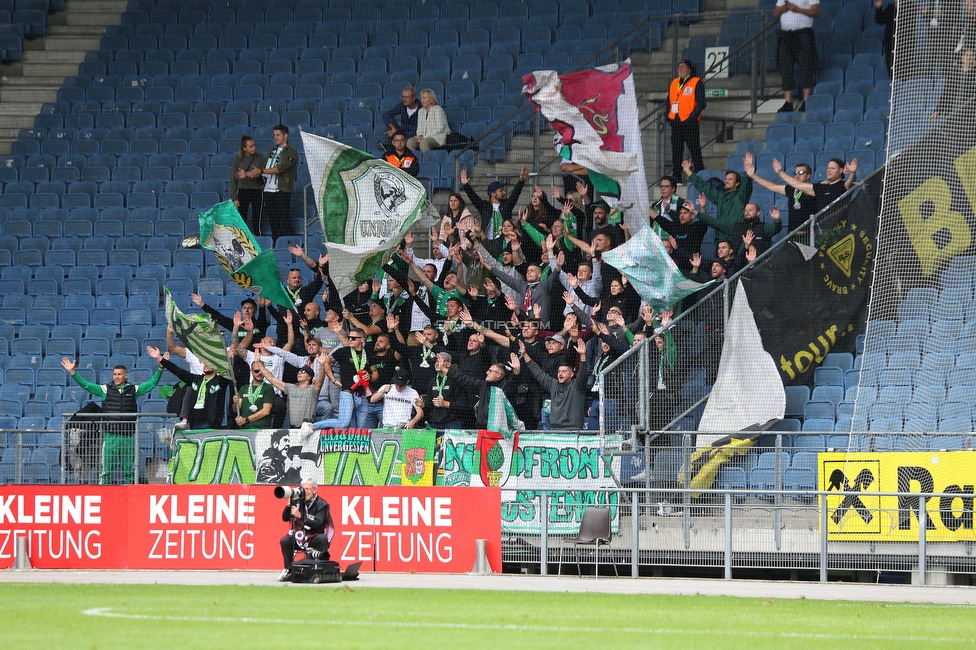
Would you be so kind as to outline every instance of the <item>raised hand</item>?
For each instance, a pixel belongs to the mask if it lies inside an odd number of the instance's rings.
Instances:
[[[749,246],[745,253],[745,258],[746,256],[747,261],[751,262],[755,260],[757,256],[757,252],[755,246]]]
[[[233,323],[234,327],[240,328],[243,323],[243,316],[241,311],[236,311],[233,317]]]
[[[77,361],[68,359],[67,357],[63,357],[61,361],[62,367],[70,374],[74,374],[77,366]]]
[[[291,310],[287,310],[284,314],[283,318],[285,322],[289,325],[291,325],[293,321],[293,313]]]
[[[528,206],[524,206],[520,208],[519,207],[518,218],[520,222],[525,223],[528,219]]]
[[[577,192],[582,196],[586,196],[588,193],[588,186],[581,182],[577,180],[576,186]]]
[[[750,229],[742,236],[742,240],[746,247],[751,246],[755,236],[754,232]]]
[[[849,162],[845,166],[843,170],[845,174],[856,173],[858,165],[858,161],[856,157]]]
[[[161,360],[162,355],[159,348],[153,346],[147,345],[146,350],[147,355],[157,361]]]
[[[554,200],[559,200],[562,198],[561,193],[558,187],[554,186],[552,186],[551,191],[551,196],[552,196]]]
[[[773,205],[770,209],[769,213],[771,217],[774,221],[780,221],[781,217],[780,209]]]
[[[512,368],[514,372],[518,373],[521,368],[521,363],[519,357],[514,353],[510,353],[509,363]]]
[[[505,295],[505,302],[506,306],[509,310],[513,312],[513,318],[514,316],[514,312],[518,311],[517,310],[517,306],[513,297],[509,295]]]
[[[542,315],[542,308],[538,303],[534,303],[532,306],[534,316],[536,320],[540,320]]]
[[[783,169],[782,163],[780,163],[779,159],[774,157],[772,161],[772,168],[778,175]]]
[[[578,278],[573,274],[567,272],[567,280],[571,287],[574,289],[578,288],[579,284]]]
[[[698,195],[698,203],[701,212],[705,212],[707,208],[707,198],[703,192]]]
[[[700,268],[701,264],[701,257],[700,253],[694,253],[689,261],[694,268]]]
[[[685,174],[692,175],[692,166],[690,160],[682,160],[682,168]]]
[[[196,306],[201,308],[205,305],[205,301],[203,300],[202,296],[196,293],[191,293],[190,296],[191,300]]]
[[[745,152],[743,160],[743,169],[747,176],[751,175],[755,172],[755,168],[752,153],[750,152]]]
[[[399,317],[393,314],[388,314],[386,318],[387,327],[388,331],[394,331],[398,329],[400,320]]]
[[[574,304],[576,299],[574,294],[567,291],[564,291],[562,295],[564,300],[566,304],[570,306]]]
[[[580,357],[584,357],[586,353],[586,346],[585,342],[581,339],[577,339],[575,348],[577,352]]]
[[[404,237],[404,243],[407,248],[412,248],[415,240],[415,236],[412,232],[408,230]]]
[[[304,255],[304,251],[302,247],[296,244],[294,244],[288,247],[289,252],[297,257],[301,257]]]
[[[472,284],[469,286],[468,293],[469,297],[476,300],[479,296],[479,290],[477,284]]]
[[[460,172],[460,181],[461,185],[469,185],[470,179],[467,173],[466,169],[462,168]]]
[[[526,181],[528,177],[528,170],[526,166],[523,166],[520,171],[519,178],[522,182]]]

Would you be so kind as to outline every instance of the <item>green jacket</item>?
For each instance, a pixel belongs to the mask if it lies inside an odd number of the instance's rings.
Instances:
[[[81,387],[96,397],[103,399],[107,396],[103,385],[94,383],[89,381],[77,372],[71,375],[74,381]],[[136,388],[135,396],[138,397],[151,391],[158,383],[162,375],[162,369],[157,369],[153,376],[146,382],[139,384]]]
[[[717,206],[717,217],[712,217],[702,212],[697,215],[699,219],[713,228],[722,235],[732,238],[734,224],[744,220],[744,209],[751,196],[753,186],[752,179],[743,174],[739,188],[733,191],[719,190],[713,187],[696,173],[691,175],[690,179],[693,185]]]

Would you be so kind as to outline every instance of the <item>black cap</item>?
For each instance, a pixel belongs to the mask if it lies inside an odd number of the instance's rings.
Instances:
[[[398,367],[391,381],[394,385],[403,386],[407,384],[410,380],[410,373],[407,369]]]

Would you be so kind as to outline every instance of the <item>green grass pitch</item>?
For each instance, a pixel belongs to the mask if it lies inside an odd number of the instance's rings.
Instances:
[[[648,648],[819,648],[823,647],[896,648],[970,647],[976,637],[976,618],[971,607],[884,603],[753,599],[725,597],[612,595],[497,591],[367,589],[351,583],[315,587],[11,584],[0,584],[1,648],[212,648],[385,648],[397,647],[450,648]]]

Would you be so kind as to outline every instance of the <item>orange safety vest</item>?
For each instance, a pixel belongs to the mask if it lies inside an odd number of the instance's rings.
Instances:
[[[696,86],[700,82],[700,78],[696,77],[690,77],[683,85],[678,77],[671,82],[669,94],[669,119],[673,119],[677,116],[681,121],[685,121],[689,118],[696,106]],[[677,103],[677,113],[673,110]],[[699,114],[698,120],[702,119]]]
[[[416,168],[417,164],[417,158],[413,155],[407,152],[402,158],[398,156],[394,150],[385,155],[383,159],[393,166],[403,169]]]

